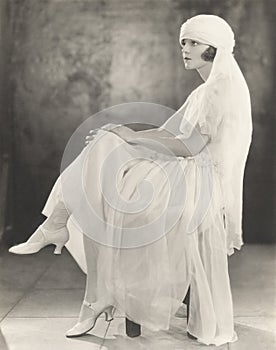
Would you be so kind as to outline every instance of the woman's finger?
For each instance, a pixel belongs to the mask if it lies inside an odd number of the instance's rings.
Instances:
[[[114,130],[114,129],[122,126],[121,124],[117,124],[109,123],[105,125],[101,128],[108,131],[110,131]]]

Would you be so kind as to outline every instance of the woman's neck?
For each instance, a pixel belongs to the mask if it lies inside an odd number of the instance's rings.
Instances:
[[[206,64],[205,64],[201,67],[197,69],[198,72],[201,77],[204,81],[206,81],[210,74],[212,68],[212,64],[214,63],[210,62],[206,62]]]

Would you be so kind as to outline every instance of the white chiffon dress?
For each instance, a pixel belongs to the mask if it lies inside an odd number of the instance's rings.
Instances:
[[[58,201],[63,200],[70,213],[68,224],[70,238],[66,246],[83,271],[88,273],[89,282],[93,290],[91,303],[103,298],[110,301],[130,319],[153,331],[169,329],[171,319],[180,307],[190,285],[190,315],[187,330],[202,343],[218,345],[238,339],[234,330],[232,299],[229,279],[227,255],[228,251],[224,215],[224,204],[221,181],[220,162],[220,147],[223,124],[221,118],[210,120],[203,116],[198,122],[202,133],[210,135],[210,143],[201,153],[192,157],[171,157],[149,149],[140,144],[129,144],[112,132],[101,130],[95,138],[63,172],[54,185],[42,213],[49,217]],[[111,151],[116,149],[121,150],[113,154],[113,164],[121,164],[121,157],[128,157],[132,160],[122,166],[117,173],[116,183],[121,198],[130,202],[139,198],[139,186],[146,181],[155,186],[150,204],[137,213],[122,213],[108,205],[99,182],[107,187],[116,182],[111,174],[103,171],[106,159]],[[162,213],[166,213],[156,225],[148,226],[152,229],[148,234],[155,239],[149,239],[148,243],[127,248],[129,232],[124,232],[123,227],[143,227],[154,222],[154,218],[159,217]],[[112,224],[104,231],[104,225],[100,227],[87,207],[88,202],[93,205],[99,219]],[[139,235],[139,230],[134,231],[138,242],[147,241],[146,231],[141,229],[141,241]],[[178,129],[181,121],[178,116],[165,125]],[[200,203],[205,200],[209,203],[201,215],[192,216],[196,212],[201,211]]]

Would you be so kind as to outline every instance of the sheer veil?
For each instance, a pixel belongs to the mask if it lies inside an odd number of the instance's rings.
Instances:
[[[235,45],[234,34],[227,22],[218,16],[210,15],[198,15],[188,20],[182,25],[180,33],[180,43],[183,38],[192,39],[212,46],[217,49],[210,74],[207,80],[195,90],[191,94],[180,109],[161,127],[176,132],[171,123],[173,118],[177,115],[179,132],[186,138],[190,136],[194,127],[198,124],[202,132],[206,134],[206,128],[213,129],[211,133],[215,133],[220,124],[221,140],[219,147],[221,177],[224,199],[228,246],[228,253],[232,254],[235,248],[240,249],[243,243],[242,234],[242,217],[243,183],[244,171],[252,136],[252,126],[251,107],[249,91],[243,75],[232,53]]]

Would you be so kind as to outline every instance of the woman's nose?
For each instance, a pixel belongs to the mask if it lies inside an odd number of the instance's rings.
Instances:
[[[186,44],[182,46],[182,52],[184,53],[188,53],[190,50],[189,45]]]

